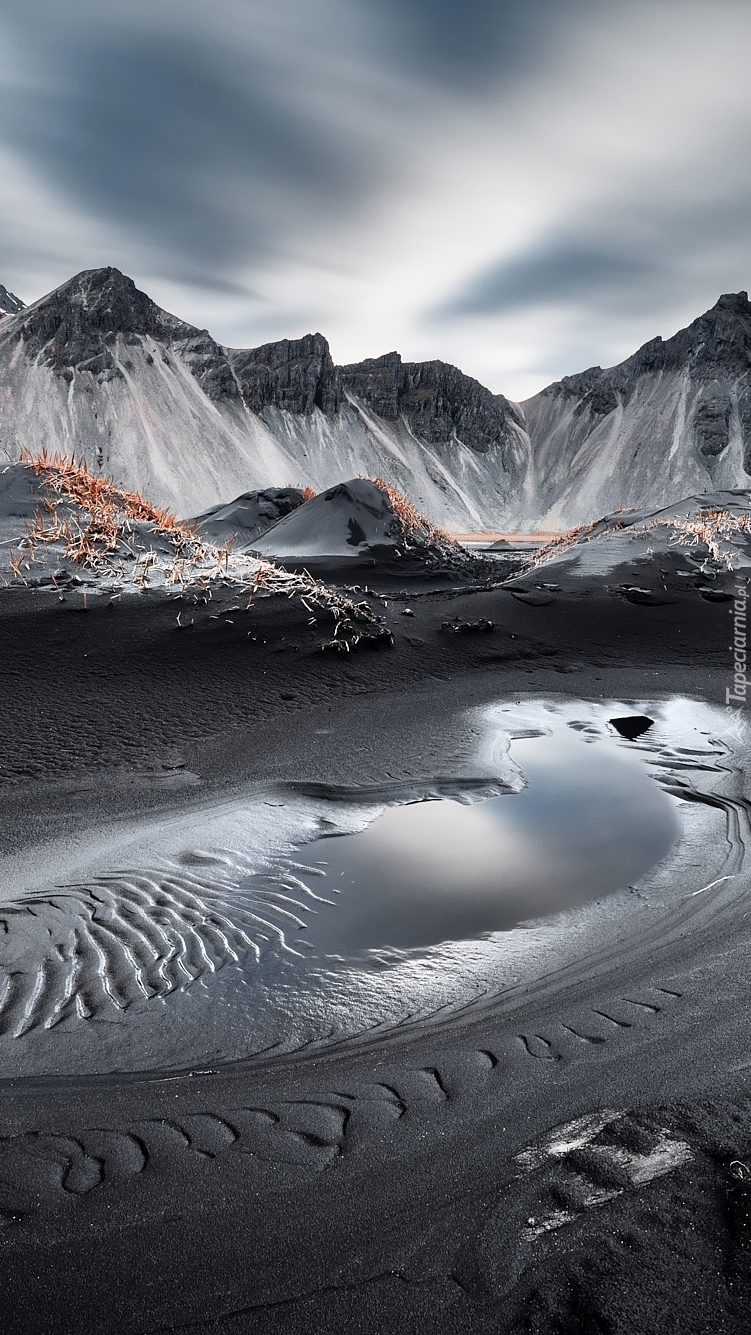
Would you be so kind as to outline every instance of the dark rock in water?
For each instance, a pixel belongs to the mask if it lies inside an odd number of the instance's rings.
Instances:
[[[642,735],[652,726],[654,721],[647,716],[626,716],[610,719],[609,722],[621,736],[632,741]]]
[[[280,520],[304,503],[306,498],[303,489],[289,487],[285,488],[268,488],[245,493],[226,504],[213,507],[193,520],[200,532],[220,544],[232,538],[244,543],[249,543],[264,534]]]
[[[418,436],[432,444],[441,444],[457,439],[477,452],[486,452],[492,445],[509,439],[511,424],[521,426],[521,419],[517,409],[501,395],[495,395],[452,365],[437,360],[423,363],[404,363],[396,351],[383,356],[340,368],[341,385],[377,415],[390,421],[403,417]]]

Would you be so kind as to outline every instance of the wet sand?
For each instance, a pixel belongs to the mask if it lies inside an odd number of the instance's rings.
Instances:
[[[210,1055],[157,1069],[144,1025],[143,1064],[118,1068],[118,1028],[93,1004],[58,1026],[25,1027],[18,1014],[34,1015],[49,975],[8,1012],[0,1040],[7,1055],[0,1108],[0,1227],[5,1330],[16,1332],[603,1331],[746,1331],[751,1296],[749,1047],[745,763],[742,747],[726,740],[725,750],[675,749],[662,773],[697,819],[692,857],[666,900],[646,878],[620,914],[571,922],[569,955],[499,988],[485,987],[359,1033],[337,1034],[226,1061],[220,1009]],[[665,606],[638,605],[593,588],[528,602],[501,588],[426,587],[414,579],[367,596],[386,620],[395,644],[343,654],[320,653],[326,631],[295,601],[261,599],[249,613],[215,598],[182,629],[173,603],[156,594],[116,600],[22,590],[0,591],[3,637],[0,867],[8,884],[24,886],[96,860],[145,822],[164,831],[252,794],[278,820],[291,802],[359,807],[491,787],[508,777],[483,752],[482,711],[501,702],[517,711],[551,700],[565,717],[590,717],[578,702],[618,702],[620,713],[679,696],[722,706],[728,671],[728,607],[677,590]],[[76,1024],[103,1053],[95,1070],[75,1067]],[[196,1012],[211,1007],[212,978],[232,975],[231,962],[186,991]],[[59,1039],[59,1061],[25,1074],[20,1054],[42,1041],[51,1055]],[[100,901],[90,908],[100,951],[113,921]],[[181,989],[154,990],[148,1005],[168,1017]],[[5,954],[9,988],[25,966]]]

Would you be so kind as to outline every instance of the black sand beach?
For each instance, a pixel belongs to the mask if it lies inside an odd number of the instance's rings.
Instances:
[[[131,1054],[125,1067],[66,1069],[66,1032],[91,1031],[103,1051],[118,1053],[114,1023],[95,1009],[48,1031],[59,1045],[61,1069],[6,1077],[0,1103],[0,1209],[4,1330],[11,1332],[407,1332],[742,1332],[749,1328],[751,1101],[748,1090],[746,803],[741,744],[726,738],[711,753],[672,750],[673,779],[711,823],[693,850],[693,869],[667,909],[636,889],[622,918],[605,901],[591,910],[587,937],[572,918],[567,962],[497,991],[479,981],[467,995],[372,1029],[225,1059],[219,1019],[213,1057],[181,1061],[179,1025],[167,1070]],[[379,803],[478,790],[493,783],[492,766],[482,762],[481,709],[495,704],[519,711],[545,700],[571,721],[610,701],[637,715],[679,697],[721,708],[728,679],[728,606],[680,587],[660,606],[639,604],[596,585],[568,593],[492,586],[404,587],[364,593],[394,638],[350,653],[321,652],[328,615],[282,597],[261,599],[247,612],[228,595],[185,611],[159,591],[121,599],[15,588],[2,591],[2,866],[23,879],[62,849],[107,844],[114,824],[173,821],[248,795],[277,807],[301,798],[325,808],[357,800]],[[33,1052],[36,1030],[4,1012],[6,1051]],[[22,998],[27,1017],[39,1006],[49,974]],[[147,1003],[168,1014],[172,992]],[[368,585],[355,565],[346,583]]]

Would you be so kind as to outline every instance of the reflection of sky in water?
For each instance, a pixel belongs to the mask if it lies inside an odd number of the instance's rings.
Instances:
[[[468,806],[452,801],[423,802],[388,810],[361,833],[319,839],[301,850],[303,860],[326,871],[326,878],[310,881],[317,894],[335,897],[335,907],[320,906],[308,920],[307,940],[316,952],[348,956],[365,949],[390,946],[404,949],[469,938],[563,910],[634,882],[660,859],[680,835],[680,824],[673,804],[646,772],[642,762],[612,743],[588,744],[566,728],[551,735],[513,743],[511,753],[528,778],[527,790]]]

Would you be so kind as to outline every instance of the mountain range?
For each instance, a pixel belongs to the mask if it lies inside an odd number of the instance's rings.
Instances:
[[[0,447],[13,459],[21,449],[73,452],[116,479],[185,514],[197,514],[254,488],[306,486],[318,491],[356,475],[381,476],[402,490],[433,521],[455,530],[564,528],[617,508],[670,505],[688,494],[751,486],[751,305],[745,292],[722,296],[713,308],[666,342],[657,337],[615,368],[594,367],[549,386],[523,404],[515,404],[444,362],[405,363],[396,351],[346,367],[334,365],[326,339],[319,332],[250,349],[232,349],[160,308],[116,268],[86,270],[28,307],[0,286]]]

